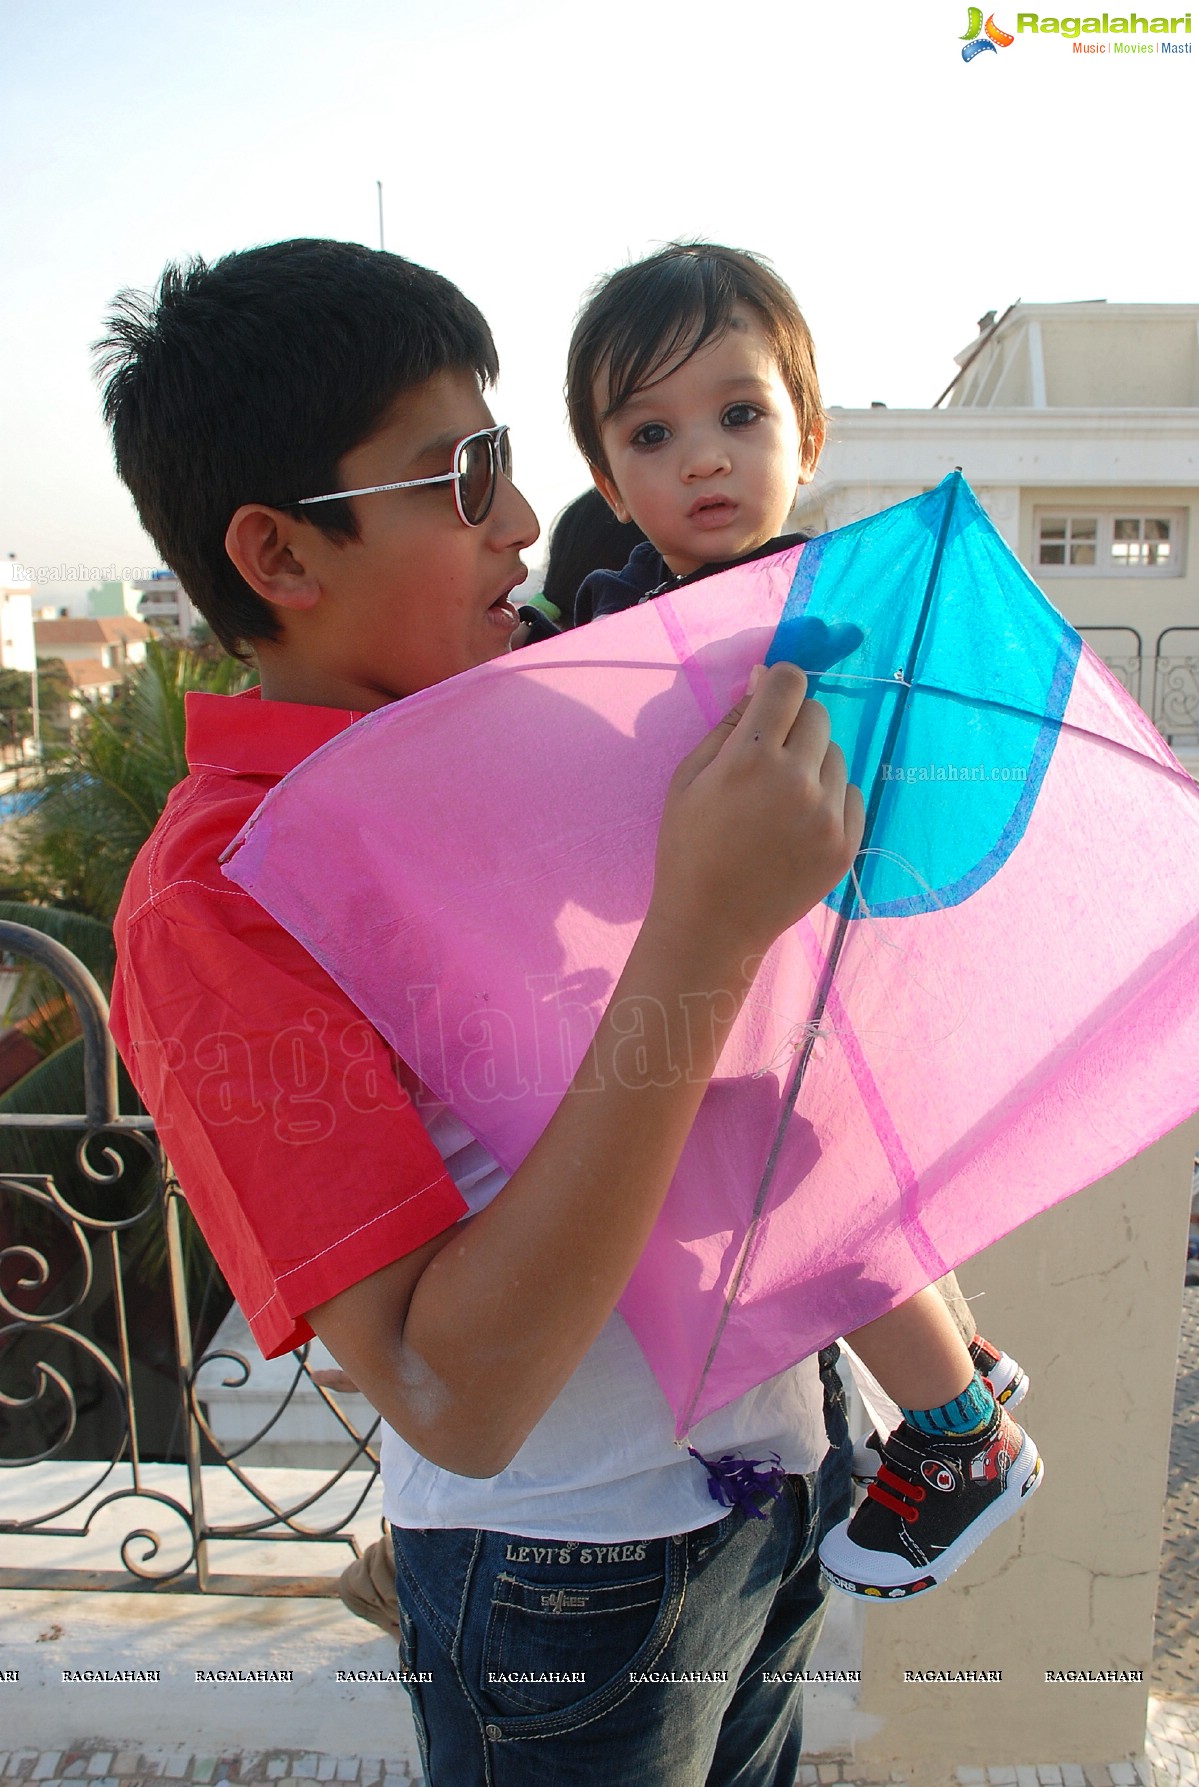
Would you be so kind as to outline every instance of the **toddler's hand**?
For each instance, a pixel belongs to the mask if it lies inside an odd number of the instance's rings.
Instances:
[[[848,782],[843,754],[831,740],[829,716],[822,704],[805,700],[807,678],[793,665],[779,663],[753,676],[746,696],[680,764],[670,785],[660,828],[651,912],[663,923],[688,926],[696,940],[725,941],[749,954],[764,952],[777,937],[820,901],[847,873],[861,842],[864,820],[862,794]]]

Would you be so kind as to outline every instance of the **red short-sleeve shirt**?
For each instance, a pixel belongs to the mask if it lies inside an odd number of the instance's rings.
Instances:
[[[394,1054],[314,959],[253,900],[221,875],[219,858],[270,788],[295,765],[359,716],[344,711],[262,699],[253,691],[240,697],[188,694],[186,751],[189,770],[134,865],[115,921],[118,961],[110,1022],[114,1038],[158,1130],[186,1197],[265,1355],[273,1357],[312,1336],[305,1312],[424,1243],[455,1222],[467,1209],[417,1115]]]

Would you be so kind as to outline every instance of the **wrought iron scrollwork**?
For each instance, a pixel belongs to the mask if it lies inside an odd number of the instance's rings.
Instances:
[[[189,1295],[188,1242],[201,1246],[147,1115],[120,1112],[117,1065],[102,988],[70,952],[38,930],[0,921],[0,950],[31,960],[51,973],[70,997],[83,1037],[83,1111],[48,1115],[0,1111],[0,1137],[20,1129],[36,1150],[38,1136],[75,1133],[71,1184],[59,1172],[0,1170],[0,1535],[19,1536],[30,1568],[0,1567],[0,1585],[128,1587],[256,1593],[333,1593],[333,1577],[217,1575],[210,1568],[209,1547],[218,1539],[335,1544],[359,1552],[352,1526],[377,1482],[376,1420],[363,1433],[310,1371],[308,1346],[296,1351],[294,1372],[274,1407],[249,1438],[224,1446],[206,1407],[202,1371],[224,1365],[224,1388],[248,1384],[254,1369],[248,1357],[217,1344],[208,1352]],[[345,1461],[329,1473],[298,1472],[293,1492],[270,1494],[252,1463],[253,1448],[275,1432],[298,1396],[314,1393],[345,1440]],[[160,1403],[164,1353],[169,1353],[172,1446],[146,1443],[149,1381]],[[114,1536],[113,1569],[83,1568],[115,1514],[127,1513],[138,1523]],[[79,1567],[34,1565],[32,1547],[40,1540],[57,1540],[56,1559],[77,1544]],[[164,1311],[157,1355],[147,1365],[147,1331],[155,1308]],[[221,1486],[233,1488],[238,1512],[212,1511],[228,1500]],[[336,1489],[334,1513],[319,1504]]]
[[[1136,628],[1108,625],[1079,626],[1080,634],[1138,703],[1142,701],[1143,666],[1144,656],[1142,636]]]
[[[1169,742],[1179,738],[1189,741],[1199,740],[1199,627],[1177,627],[1166,628],[1158,638],[1155,649],[1154,693],[1152,719]]]

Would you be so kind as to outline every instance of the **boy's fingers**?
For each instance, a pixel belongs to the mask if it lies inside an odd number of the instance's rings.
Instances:
[[[818,743],[822,752],[829,738],[828,712],[819,704],[806,702],[807,676],[796,666],[781,662],[768,669],[758,664],[751,672],[746,694],[681,762],[676,773],[678,780],[688,784],[719,755],[720,751],[735,738],[756,745],[764,741],[783,746],[792,741],[809,750]]]
[[[695,763],[693,774],[715,758],[723,747],[735,737],[757,743],[769,741],[783,746],[804,708],[807,680],[805,673],[793,665],[781,663],[768,669],[756,664],[751,671],[746,694],[721,720],[684,762]]]
[[[736,730],[750,704],[754,690],[765,667],[758,665],[752,669],[746,693],[686,757],[681,760],[676,773],[678,779],[688,783],[713,761]]]
[[[689,783],[715,759],[732,734],[740,720],[749,700],[748,695],[724,716],[721,720],[679,764],[675,774],[676,782]]]
[[[339,1368],[319,1368],[311,1370],[309,1374],[313,1382],[322,1388],[345,1393],[358,1393],[358,1386],[348,1373]]]
[[[748,701],[741,704],[739,721],[742,731],[756,743],[762,741],[780,746],[784,745],[805,708],[807,677],[803,671],[790,663],[780,662],[761,672],[751,683]]]
[[[862,792],[857,785],[849,783],[846,788],[844,801],[845,831],[847,842],[852,845],[852,855],[856,858],[863,841],[865,821],[865,808]]]
[[[781,742],[790,752],[812,758],[818,766],[830,747],[831,731],[831,718],[826,707],[818,701],[804,699]]]
[[[855,858],[862,843],[865,819],[864,801],[860,788],[849,782],[847,765],[842,751],[835,742],[828,742],[821,768],[821,782],[834,808],[842,813],[845,842]]]

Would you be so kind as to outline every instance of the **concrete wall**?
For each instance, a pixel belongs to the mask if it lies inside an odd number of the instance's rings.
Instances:
[[[1133,307],[1119,307],[1115,316],[1104,316],[1097,307],[1095,316],[1055,320],[1042,309],[1040,313],[1046,401],[1049,406],[1186,407],[1199,403],[1196,357],[1196,322],[1194,314],[1170,317],[1157,313],[1139,319]]]
[[[1031,1222],[960,1270],[981,1330],[1019,1358],[1032,1375],[1032,1389],[1021,1409],[1046,1461],[1046,1478],[1026,1511],[1000,1530],[944,1588],[911,1605],[867,1609],[856,1757],[867,1765],[911,1765],[918,1780],[939,1780],[937,1766],[1071,1760],[1088,1763],[1143,1751],[1191,1176],[1199,1125],[1194,1119],[1107,1179]],[[1002,1683],[981,1685],[905,1684],[904,1670],[1002,1669]],[[1142,1684],[1050,1684],[1046,1670],[1143,1670]]]
[[[971,343],[956,358],[964,371],[947,399],[950,409],[1019,406],[1058,408],[1101,407],[1105,409],[1180,408],[1199,406],[1199,310],[1193,305],[1127,305],[1099,303],[1018,306],[988,339]]]

